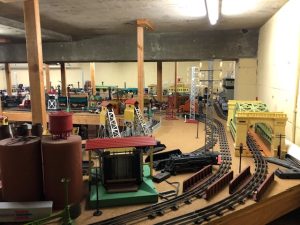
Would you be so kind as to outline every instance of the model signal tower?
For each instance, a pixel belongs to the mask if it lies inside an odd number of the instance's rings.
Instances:
[[[190,99],[190,109],[189,122],[193,122],[196,121],[195,115],[196,111],[196,97],[198,96],[198,92],[197,85],[199,82],[199,68],[195,67],[191,67],[191,82]]]
[[[208,63],[208,69],[206,70],[200,69],[201,76],[200,81],[201,82],[207,82],[207,86],[206,101],[206,108],[205,127],[205,133],[206,131],[205,139],[206,137],[205,143],[207,143],[207,141],[211,143],[213,143],[214,139],[214,128],[213,124],[214,116],[214,110],[213,106],[214,102],[213,97],[213,88],[214,82],[219,82],[219,80],[214,80],[213,74],[214,72],[213,64],[213,60],[209,60]],[[213,144],[212,146],[212,151],[213,149]]]

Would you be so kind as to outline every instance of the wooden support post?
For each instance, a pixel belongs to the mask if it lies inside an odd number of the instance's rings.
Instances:
[[[175,93],[174,102],[174,107],[176,110],[177,106],[177,84],[178,70],[178,62],[175,62],[175,76],[174,89]]]
[[[90,77],[91,81],[92,95],[96,95],[96,91],[95,76],[95,63],[90,63]]]
[[[11,74],[11,70],[10,65],[9,63],[5,63],[5,68],[6,80],[6,84],[7,92],[8,96],[11,96],[12,94],[12,89]]]
[[[150,148],[150,176],[153,177],[153,158],[154,148],[152,145]]]
[[[162,61],[158,61],[157,64],[157,95],[158,101],[162,101],[163,92],[162,89]]]
[[[45,68],[46,82],[46,90],[48,93],[51,89],[50,76],[50,69],[48,64],[45,64]]]
[[[144,28],[138,26],[137,29],[137,44],[138,70],[138,99],[140,110],[143,115],[144,111]]]
[[[138,72],[138,100],[140,108],[141,113],[143,114],[144,110],[144,27],[148,30],[153,30],[153,26],[150,21],[149,21],[145,19],[138,19],[137,22],[137,52]]]
[[[65,63],[62,62],[61,65],[60,70],[61,68],[61,92],[62,96],[67,96],[66,80],[66,72]]]
[[[33,124],[40,123],[42,124],[44,129],[48,128],[47,127],[46,117],[45,96],[44,88],[43,69],[43,58],[42,49],[41,28],[40,24],[39,1],[37,0],[28,0],[24,2],[24,17],[26,36],[26,41],[27,57],[29,73],[29,78],[31,94],[31,100],[32,122]]]
[[[3,112],[2,107],[2,100],[0,98],[0,114],[1,116]]]

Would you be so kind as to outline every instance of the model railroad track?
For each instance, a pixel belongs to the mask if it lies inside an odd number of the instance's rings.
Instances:
[[[215,128],[217,132],[219,137],[220,147],[220,151],[222,159],[222,162],[217,172],[208,179],[204,181],[201,185],[196,188],[186,192],[181,195],[169,200],[159,203],[154,204],[150,206],[122,215],[102,221],[91,224],[94,225],[107,225],[132,224],[137,223],[142,220],[149,219],[164,215],[167,211],[176,210],[181,206],[186,204],[190,204],[194,200],[204,195],[207,187],[215,181],[219,179],[223,176],[230,170],[231,166],[231,156],[225,130],[223,124],[217,120],[214,120]]]
[[[214,122],[212,121],[207,122],[207,126],[206,139],[205,145],[197,149],[190,153],[192,153],[192,154],[196,153],[196,154],[203,151],[208,150],[213,148],[214,147],[218,140],[217,136],[219,135],[220,137],[220,132],[218,132],[218,126],[220,126],[220,124],[216,125],[217,122],[219,122],[218,120],[214,120]],[[205,120],[209,120],[206,118],[200,118],[199,121],[203,123],[205,123]],[[210,138],[210,135],[212,131],[213,133],[213,139]],[[221,143],[221,140],[219,140],[219,143]],[[221,126],[223,126],[222,123]],[[225,134],[225,129],[224,132]]]
[[[214,108],[217,114],[221,119],[226,120],[227,120],[227,115],[225,114],[224,113],[220,106],[217,102],[214,102]]]
[[[206,221],[208,221],[216,217],[223,215],[225,211],[233,210],[236,206],[245,202],[247,198],[253,195],[260,185],[265,180],[267,172],[267,163],[264,159],[260,152],[259,148],[256,143],[252,136],[248,135],[247,140],[247,144],[253,156],[256,167],[255,172],[248,184],[242,189],[228,197],[216,203],[181,216],[177,217],[156,224],[159,225],[169,225],[174,224],[178,225],[183,224],[200,224]]]

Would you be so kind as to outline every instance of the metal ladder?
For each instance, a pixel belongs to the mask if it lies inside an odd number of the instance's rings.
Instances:
[[[110,133],[112,138],[121,137],[118,126],[116,118],[113,110],[108,110],[107,115],[110,131]]]
[[[141,113],[139,108],[135,107],[135,112],[137,117],[138,123],[138,125],[140,125],[145,136],[150,135],[151,133],[150,129],[148,128],[146,123]]]

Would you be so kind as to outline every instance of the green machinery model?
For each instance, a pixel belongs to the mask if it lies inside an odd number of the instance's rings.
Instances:
[[[270,145],[272,141],[272,131],[270,127],[269,127],[264,123],[258,123],[256,124],[255,125],[255,132],[265,140],[268,145]]]

